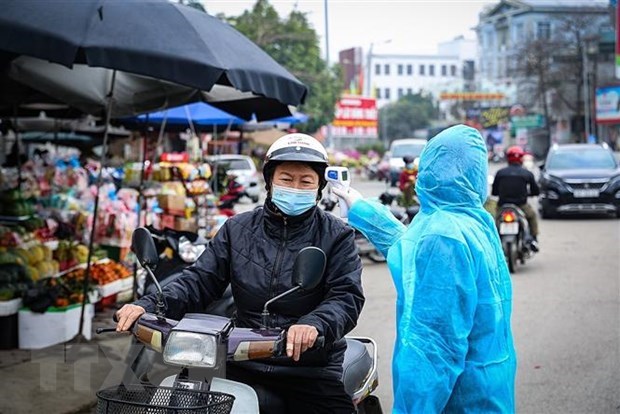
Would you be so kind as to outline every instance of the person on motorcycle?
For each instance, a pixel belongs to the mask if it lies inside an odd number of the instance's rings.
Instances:
[[[529,224],[531,241],[530,244],[534,251],[538,251],[538,243],[537,238],[539,231],[536,212],[527,202],[528,196],[538,196],[540,191],[533,174],[522,166],[525,153],[521,147],[517,146],[511,146],[506,151],[506,155],[508,162],[508,166],[499,170],[495,176],[492,187],[492,195],[499,197],[497,211],[499,212],[502,205],[507,204],[515,204],[524,212]]]
[[[511,280],[493,218],[483,207],[488,191],[487,176],[488,164],[484,139],[477,130],[463,125],[457,125],[443,131],[430,140],[421,155],[416,190],[421,208],[415,220],[407,227],[395,219],[388,209],[375,202],[363,200],[358,191],[334,188],[334,192],[349,205],[349,224],[363,232],[386,257],[397,292],[396,309],[397,332],[393,360],[394,413],[511,413],[515,411],[514,388],[516,361],[510,322],[512,298]]]
[[[415,183],[417,178],[418,170],[417,160],[410,156],[402,157],[405,163],[405,166],[399,177],[399,188],[402,193],[403,207],[407,208],[416,203],[414,199],[415,193]]]
[[[289,413],[353,413],[354,406],[342,383],[342,367],[346,346],[345,335],[355,327],[364,302],[361,280],[362,265],[356,250],[354,231],[341,220],[317,207],[325,185],[324,172],[328,164],[326,150],[317,140],[305,134],[293,133],[279,138],[267,152],[263,172],[268,194],[265,205],[248,212],[238,214],[227,220],[195,264],[186,269],[182,277],[164,287],[168,318],[179,319],[187,312],[200,312],[210,303],[220,297],[230,283],[236,307],[236,325],[241,327],[260,328],[262,307],[266,301],[293,287],[292,278],[293,264],[297,252],[308,245],[323,249],[328,259],[322,281],[317,287],[273,304],[269,327],[287,329],[287,357],[231,363],[227,367],[227,378],[254,386],[259,396],[262,412],[271,412],[267,395],[275,395],[285,403]],[[147,296],[130,305],[126,305],[118,311],[118,330],[127,330],[145,312],[154,312],[156,296]],[[319,335],[325,337],[325,347],[311,349]]]

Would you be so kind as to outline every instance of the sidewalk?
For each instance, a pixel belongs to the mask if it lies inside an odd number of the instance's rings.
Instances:
[[[96,391],[103,387],[119,384],[124,370],[124,361],[130,342],[130,336],[111,333],[99,335],[93,334],[92,340],[81,343],[69,343],[32,351],[20,350],[0,351],[0,372],[2,395],[0,402],[0,414],[40,413],[51,414],[84,413],[94,412],[96,401]],[[113,309],[95,315],[93,322],[93,332],[98,327],[112,327],[111,317]]]

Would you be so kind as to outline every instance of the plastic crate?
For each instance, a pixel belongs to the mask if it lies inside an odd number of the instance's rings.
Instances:
[[[81,312],[81,304],[75,304],[62,308],[51,307],[44,313],[34,313],[25,308],[20,309],[18,313],[19,349],[39,349],[66,342],[76,336],[78,332]],[[90,340],[92,336],[92,320],[94,313],[93,304],[87,304],[85,310],[82,332],[85,338]]]

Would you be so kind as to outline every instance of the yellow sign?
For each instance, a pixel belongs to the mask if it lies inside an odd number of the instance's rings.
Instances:
[[[474,92],[457,92],[453,93],[440,93],[440,100],[466,100],[471,101],[494,100],[500,100],[505,98],[505,94],[500,93]]]

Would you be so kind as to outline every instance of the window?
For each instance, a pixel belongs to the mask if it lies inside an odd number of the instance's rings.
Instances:
[[[515,43],[520,42],[524,40],[524,26],[523,22],[519,22],[515,24],[513,28],[513,39]]]
[[[398,88],[398,97],[399,99],[403,97],[404,94],[403,89],[404,88]]]
[[[423,76],[425,75],[425,65],[420,65],[419,68],[419,74]]]
[[[381,73],[381,65],[379,64],[375,64],[375,75],[380,75]]]
[[[385,88],[385,99],[390,99],[390,90],[389,88]]]
[[[411,95],[413,94],[412,92],[412,88],[407,88],[407,95]]]
[[[457,70],[456,65],[451,65],[450,70],[451,76],[457,76],[456,71],[457,73]]]
[[[375,95],[376,99],[381,99],[381,89],[377,87],[376,89],[375,87]]]
[[[433,65],[429,65],[429,76],[435,76],[435,66]]]
[[[412,75],[413,73],[413,66],[410,64],[408,64],[407,67],[407,75]]]
[[[551,26],[549,22],[538,22],[537,25],[537,39],[550,39],[551,37]]]
[[[403,66],[402,64],[398,64],[397,71],[398,71],[398,75],[403,75]]]
[[[390,75],[390,66],[389,64],[385,64],[384,67],[384,74],[386,75]]]
[[[447,65],[442,65],[441,68],[441,76],[446,77],[447,75]]]

